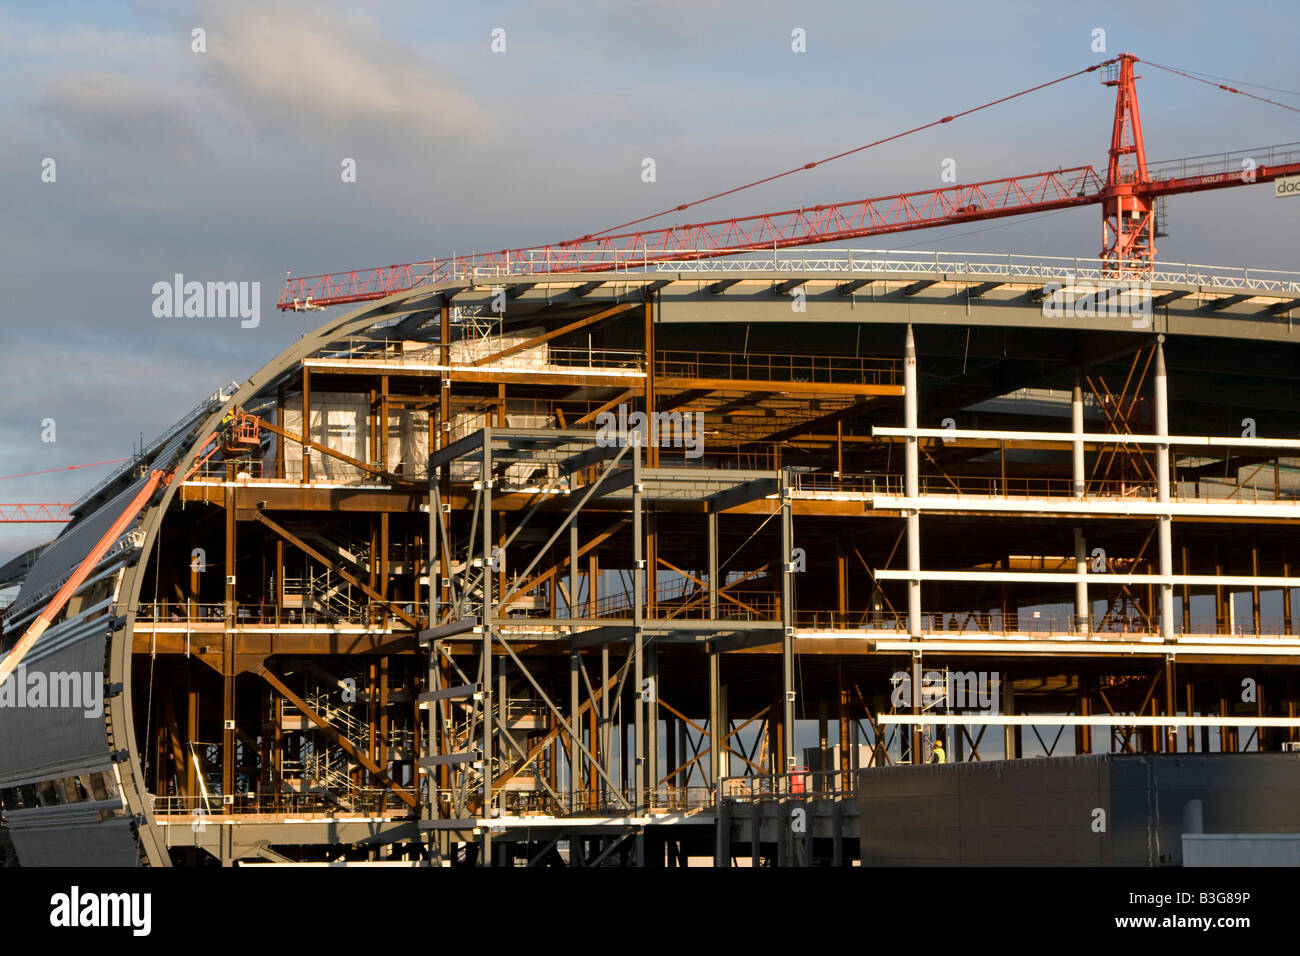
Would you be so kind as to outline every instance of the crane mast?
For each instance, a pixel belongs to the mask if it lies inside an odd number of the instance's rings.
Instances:
[[[1118,62],[1107,66],[1103,84],[1116,87],[1116,102],[1106,179],[1101,194],[1103,216],[1101,257],[1109,271],[1120,273],[1133,269],[1149,268],[1156,251],[1154,240],[1154,199],[1147,190],[1149,180],[1135,80],[1134,65],[1138,58],[1126,53],[1118,56]]]

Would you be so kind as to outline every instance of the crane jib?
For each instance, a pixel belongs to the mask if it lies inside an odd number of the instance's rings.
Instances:
[[[1129,264],[1154,262],[1157,221],[1156,199],[1166,195],[1265,182],[1300,172],[1300,143],[1263,148],[1244,154],[1221,154],[1160,163],[1161,170],[1197,171],[1193,176],[1152,176],[1147,169],[1136,90],[1135,55],[1122,54],[1114,59],[1114,76],[1105,83],[1116,87],[1115,116],[1105,178],[1089,165],[987,181],[713,221],[616,234],[592,234],[557,244],[288,279],[277,307],[284,312],[372,300],[458,276],[613,271],[675,261],[690,261],[958,224],[987,219],[1037,213],[1092,203],[1103,206],[1103,262]],[[1222,168],[1205,171],[1209,159]],[[1238,155],[1241,168],[1228,168]]]

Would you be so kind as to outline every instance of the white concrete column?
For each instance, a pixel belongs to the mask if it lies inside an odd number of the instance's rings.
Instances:
[[[1077,581],[1075,587],[1075,629],[1078,634],[1087,636],[1090,632],[1090,603],[1088,595],[1088,586],[1086,581]],[[1074,542],[1075,570],[1078,575],[1086,574],[1088,570],[1088,563],[1085,538],[1081,527],[1073,528]]]
[[[906,332],[904,364],[904,396],[905,428],[918,429],[917,359],[912,326],[908,324]],[[905,496],[910,499],[919,498],[919,439],[914,435],[908,435],[905,446]],[[921,571],[920,553],[919,511],[915,508],[908,508],[906,518],[907,557],[909,573]],[[917,640],[922,636],[921,613],[921,581],[908,580],[908,629],[910,637]]]
[[[1167,374],[1163,350],[1164,335],[1157,337],[1155,379],[1155,415],[1156,435],[1165,439],[1169,436]],[[1160,575],[1173,575],[1172,528],[1172,516],[1166,513],[1159,516],[1159,549]],[[1170,447],[1166,442],[1157,445],[1157,457],[1156,468],[1158,501],[1163,504],[1170,502]],[[1163,641],[1174,640],[1173,585],[1167,582],[1161,585],[1160,630]]]

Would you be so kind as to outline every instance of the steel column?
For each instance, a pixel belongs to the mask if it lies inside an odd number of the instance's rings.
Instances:
[[[634,806],[637,813],[644,813],[648,808],[646,789],[645,732],[645,690],[643,657],[646,565],[643,538],[642,473],[642,450],[639,433],[634,431],[626,436],[633,452],[633,492],[632,496],[633,518],[633,628],[632,641],[634,692],[633,746]]]
[[[577,735],[581,733],[579,718],[579,679],[580,659],[577,650],[571,650],[569,663],[570,689],[570,726],[573,732],[569,739],[569,790],[570,812],[577,812],[577,798],[582,786]],[[567,604],[568,615],[571,621],[576,620],[579,582],[578,561],[578,527],[575,519],[569,526],[569,592]],[[589,745],[594,749],[597,742],[593,739]],[[555,584],[558,590],[558,576]],[[571,636],[574,629],[570,628]]]
[[[793,488],[789,472],[781,471],[779,480],[780,496],[782,593],[781,598],[781,619],[783,631],[782,648],[782,719],[783,725],[782,746],[782,773],[788,773],[796,766],[795,725],[794,633],[793,618],[793,533],[792,506]]]
[[[483,593],[482,614],[482,659],[481,668],[483,689],[482,778],[483,793],[482,812],[487,818],[493,816],[492,797],[492,783],[494,771],[493,742],[493,709],[497,706],[504,707],[505,701],[495,701],[493,674],[493,634],[496,617],[493,606],[492,469],[492,452],[491,427],[485,427],[483,431],[480,478],[483,523],[481,541],[482,554],[481,579]],[[481,865],[491,865],[492,838],[490,827],[485,827],[481,835]]]

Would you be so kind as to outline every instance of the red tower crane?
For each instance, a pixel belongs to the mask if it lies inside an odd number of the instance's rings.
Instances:
[[[70,516],[71,503],[0,503],[0,523],[66,523]]]
[[[1133,69],[1135,58],[1126,54],[1119,57],[1119,63],[1105,68],[1111,70],[1118,65],[1118,75],[1103,82],[1117,87],[1115,112],[1105,187],[1101,192],[1103,211],[1103,247],[1101,258],[1107,262],[1140,260],[1149,262],[1154,259],[1154,204],[1143,188],[1150,182],[1147,166]]]
[[[43,503],[0,503],[0,523],[64,523],[69,522],[73,503]],[[124,458],[89,463],[64,466],[23,473],[0,476],[0,480],[26,478],[66,471],[97,467],[125,462]]]
[[[472,273],[600,272],[665,262],[699,260],[1055,210],[1100,203],[1103,216],[1103,245],[1100,255],[1106,272],[1118,278],[1151,272],[1155,254],[1156,202],[1161,196],[1260,183],[1300,173],[1300,142],[1267,148],[1242,159],[1241,168],[1231,168],[1238,156],[1223,154],[1218,168],[1198,157],[1169,163],[1153,173],[1147,166],[1136,87],[1138,57],[1127,54],[855,149],[615,228],[622,229],[830,161],[932,127],[1083,74],[1103,69],[1103,84],[1117,88],[1108,166],[1104,177],[1089,165],[942,188],[686,225],[618,232],[609,230],[554,244],[288,279],[277,307],[282,310],[301,310],[376,299],[414,287]],[[1149,65],[1202,82],[1210,82],[1171,67]],[[1209,84],[1232,93],[1265,99],[1218,83]],[[1294,106],[1265,101],[1300,113]]]
[[[32,502],[13,505],[0,505],[0,523],[37,524],[66,522],[72,505],[65,503]]]

